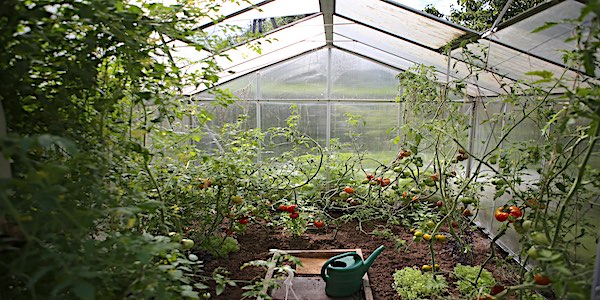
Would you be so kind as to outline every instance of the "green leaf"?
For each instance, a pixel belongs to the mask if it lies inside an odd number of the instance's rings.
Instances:
[[[87,300],[91,300],[95,299],[95,288],[93,285],[86,281],[79,281],[74,285],[72,289],[74,294],[80,299]]]
[[[221,295],[224,291],[225,289],[225,285],[226,287],[225,283],[219,283],[216,287],[216,293],[217,295]]]
[[[181,291],[181,293],[182,296],[194,299],[200,299],[199,294],[199,293],[192,290],[188,290],[188,289]]]
[[[195,287],[198,289],[207,289],[210,287],[202,283],[195,283],[194,286]]]
[[[553,27],[560,23],[556,22],[548,22],[543,25],[533,30],[532,33],[536,33]]]
[[[551,72],[546,70],[542,70],[540,71],[535,71],[527,72],[526,75],[531,76],[535,76],[540,77],[547,80],[551,79],[554,75],[555,74]]]

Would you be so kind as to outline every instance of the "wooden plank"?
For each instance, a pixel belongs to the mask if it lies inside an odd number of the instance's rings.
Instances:
[[[299,257],[300,261],[302,265],[302,266],[298,265],[296,268],[296,274],[301,275],[320,275],[321,269],[324,264],[327,260],[329,258],[321,258],[303,257]]]

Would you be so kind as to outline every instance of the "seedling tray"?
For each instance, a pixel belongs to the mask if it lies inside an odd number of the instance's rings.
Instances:
[[[339,254],[349,252],[357,252],[364,260],[361,249],[355,249],[310,250],[281,250],[284,252],[299,258],[303,266],[297,266],[292,288],[300,300],[329,300],[333,299],[344,300],[373,300],[372,291],[369,282],[368,274],[365,273],[362,279],[362,289],[350,297],[340,298],[334,298],[328,297],[325,293],[325,282],[320,276],[321,266],[330,258]],[[276,300],[285,300],[285,285],[281,283],[279,288],[269,291],[269,295]],[[265,279],[271,279],[275,268],[270,268],[267,272]],[[290,291],[288,295],[288,300],[295,300],[293,295]]]

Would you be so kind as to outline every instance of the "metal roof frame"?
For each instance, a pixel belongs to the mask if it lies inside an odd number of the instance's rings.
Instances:
[[[373,45],[369,45],[343,35],[335,31],[334,16],[340,17],[369,29],[374,30],[391,38],[400,40],[421,48],[441,54],[446,47],[437,48],[425,45],[419,42],[367,23],[336,11],[336,0],[319,0],[319,7],[322,13],[316,13],[309,16],[266,33],[262,37],[267,37],[272,34],[289,28],[302,22],[313,18],[322,16],[324,21],[325,46],[319,46],[284,59],[280,59],[269,64],[247,72],[243,72],[232,78],[219,83],[218,85],[225,83],[245,75],[289,60],[326,47],[334,48],[375,62],[399,70],[404,70],[404,68],[390,64],[354,51],[340,47],[334,42],[334,34],[344,37],[368,47],[378,50],[410,63],[420,63],[403,57],[401,53],[390,53]],[[576,70],[543,57],[520,49],[503,41],[486,37],[481,37],[481,33],[398,3],[392,0],[371,0],[388,4],[400,9],[413,13],[419,16],[443,25],[466,32],[461,36],[452,40],[454,50],[463,40],[484,40],[507,48],[524,56],[532,58],[559,68],[564,68],[582,75],[582,71]],[[506,28],[558,4],[570,0],[551,0],[520,15],[498,25],[498,29]],[[266,0],[218,19],[224,21],[248,11],[278,0]],[[507,74],[502,74],[487,67],[483,68],[477,67],[493,76],[503,78],[516,83],[517,79]],[[464,65],[469,63],[459,58],[451,57]],[[499,93],[482,86],[480,88],[493,93]],[[210,23],[201,28],[207,28],[217,23]],[[237,45],[237,46],[253,41],[253,39]],[[453,78],[458,79],[454,74],[448,74]],[[441,74],[448,73],[437,70]],[[213,56],[221,54],[215,52]],[[580,2],[584,0],[574,0]]]

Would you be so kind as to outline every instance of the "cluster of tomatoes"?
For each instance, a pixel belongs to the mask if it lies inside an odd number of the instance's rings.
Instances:
[[[287,212],[290,214],[290,218],[295,219],[299,218],[299,214],[300,213],[296,212],[297,205],[294,204],[288,205],[281,204],[278,209],[283,212]]]
[[[410,150],[402,150],[398,153],[397,160],[401,160],[405,158],[410,156],[412,154]]]
[[[422,239],[426,241],[430,241],[432,238],[436,241],[442,243],[446,241],[447,237],[443,234],[435,234],[433,237],[431,234],[425,233],[424,234],[422,230],[415,230],[413,234],[413,241],[419,241]],[[433,229],[436,225],[434,221],[430,220],[426,222],[426,226],[429,228]]]
[[[279,211],[286,212],[290,214],[291,215],[289,215],[291,219],[298,219],[300,215],[299,214],[296,210],[298,206],[294,204],[289,205],[281,204],[278,208]],[[321,228],[325,226],[325,222],[320,220],[314,220],[313,225],[317,228]]]
[[[379,177],[375,178],[374,174],[370,173],[367,173],[366,176],[366,180],[363,182],[368,183],[371,185],[380,185],[381,187],[385,187],[391,184],[391,182],[390,178],[385,178]]]
[[[497,221],[502,222],[504,222],[508,220],[509,223],[512,223],[521,217],[522,217],[523,214],[520,208],[516,206],[508,206],[504,206],[498,207],[495,211],[494,215]]]
[[[469,156],[464,149],[460,148],[458,149],[458,153],[455,159],[455,160],[460,162],[468,159],[469,157]]]

